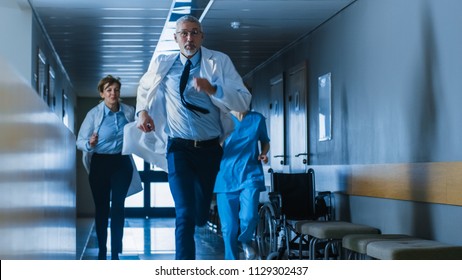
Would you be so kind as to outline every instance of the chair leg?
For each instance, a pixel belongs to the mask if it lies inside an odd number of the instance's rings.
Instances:
[[[332,253],[332,257],[334,257],[337,259],[342,259],[342,248],[341,241],[335,240],[328,240],[327,245],[326,243],[324,254],[324,258],[325,260],[329,260],[331,255],[330,256],[330,252]]]
[[[302,251],[304,236],[303,234],[300,234],[299,245],[299,259],[302,259]]]
[[[324,251],[324,259],[327,260],[329,259],[329,252],[332,245],[331,241],[328,241],[325,246]]]
[[[318,244],[319,239],[314,237],[311,237],[310,246],[310,250],[309,248],[310,254],[310,259],[312,260],[316,260],[316,248]]]
[[[310,237],[308,235],[300,234],[299,241],[299,259],[303,259],[303,246],[308,246],[309,248]],[[308,247],[308,251],[309,253],[309,249]]]
[[[314,246],[315,246],[314,242],[315,238],[311,238],[311,240],[309,242],[309,258],[310,260],[314,260],[315,259],[314,257],[315,255],[314,250],[315,250]]]

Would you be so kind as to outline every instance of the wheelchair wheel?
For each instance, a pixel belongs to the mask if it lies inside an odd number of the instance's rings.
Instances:
[[[269,254],[266,258],[268,260],[278,260],[279,258],[279,252],[273,252]]]
[[[276,220],[275,213],[273,205],[271,203],[267,203],[262,206],[259,212],[259,222],[256,229],[256,238],[257,242],[258,252],[260,259],[266,259],[272,255],[272,253],[277,252],[277,243]]]

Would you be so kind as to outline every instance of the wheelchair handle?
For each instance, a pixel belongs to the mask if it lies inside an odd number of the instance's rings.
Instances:
[[[331,192],[329,191],[321,191],[317,193],[319,194],[317,195],[324,196],[331,195]]]

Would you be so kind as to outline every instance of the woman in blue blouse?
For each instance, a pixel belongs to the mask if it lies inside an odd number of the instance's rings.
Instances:
[[[258,208],[260,192],[266,190],[265,186],[262,162],[266,164],[268,160],[267,154],[270,147],[264,116],[254,110],[241,113],[232,112],[235,129],[223,144],[223,155],[219,172],[217,176],[214,191],[217,197],[217,202],[225,248],[225,260],[239,259],[238,242],[242,243],[245,259],[255,259],[256,255],[252,243],[253,236],[258,220]]]
[[[111,260],[119,259],[119,255],[122,251],[122,244],[124,221],[124,204],[133,175],[133,165],[130,156],[121,154],[123,141],[124,126],[129,122],[134,121],[134,107],[124,104],[120,102],[120,90],[121,84],[119,80],[110,75],[100,80],[97,88],[103,101],[88,112],[80,128],[77,140],[77,148],[83,151],[85,155],[90,154],[92,159],[89,168],[89,181],[95,206],[95,226],[99,250],[98,259],[106,259],[107,250],[106,245],[108,234],[107,230],[109,215],[111,213]]]

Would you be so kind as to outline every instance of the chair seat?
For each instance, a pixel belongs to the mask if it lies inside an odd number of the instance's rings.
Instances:
[[[462,260],[462,246],[455,246],[431,240],[419,239],[415,239],[413,240],[400,240],[378,241],[372,242],[367,245],[367,249],[366,251],[367,255],[376,259],[387,260]]]
[[[343,237],[342,244],[343,248],[353,251],[360,254],[366,254],[366,250],[367,246],[370,242],[401,239],[399,240],[408,239],[416,239],[408,235],[398,234],[380,234],[350,234]]]
[[[341,240],[345,236],[351,234],[376,234],[381,233],[379,229],[365,225],[355,224],[347,222],[339,221],[315,221],[317,222],[304,223],[301,227],[301,234],[308,235],[320,239],[332,239]]]
[[[320,221],[310,220],[301,220],[299,221],[295,221],[293,225],[295,230],[296,230],[296,232],[302,233],[302,229],[303,225],[310,223],[318,222]]]

